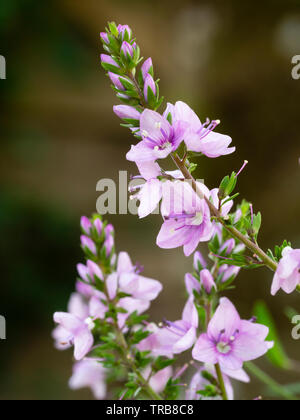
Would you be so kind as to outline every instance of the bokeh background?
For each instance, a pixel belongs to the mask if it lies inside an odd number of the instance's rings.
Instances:
[[[72,370],[71,352],[61,353],[54,350],[51,336],[53,311],[65,309],[76,275],[75,265],[82,259],[79,244],[79,215],[94,213],[97,199],[96,182],[102,178],[118,179],[118,170],[136,171],[124,158],[132,140],[129,132],[121,128],[111,109],[116,102],[99,62],[100,46],[99,33],[109,20],[130,25],[134,30],[144,57],[153,56],[156,76],[160,77],[162,94],[170,101],[182,100],[188,102],[201,116],[222,119],[222,131],[231,135],[237,148],[235,155],[215,160],[202,160],[197,175],[213,187],[218,185],[223,175],[239,168],[245,158],[249,160],[248,168],[239,179],[239,190],[264,216],[260,242],[266,249],[287,239],[300,248],[299,214],[300,210],[299,188],[300,82],[291,78],[291,57],[300,53],[300,0],[266,0],[260,3],[247,0],[208,1],[78,0],[3,0],[0,11],[0,53],[7,59],[7,80],[0,80],[1,125],[0,182],[0,235],[1,275],[0,312],[7,320],[7,341],[0,341],[0,399],[68,399],[91,398],[89,391],[75,392],[68,390],[67,382]],[[129,250],[133,259],[145,265],[147,275],[162,281],[166,289],[152,307],[152,318],[158,321],[163,317],[176,320],[181,312],[185,297],[183,282],[184,274],[191,269],[192,262],[184,258],[181,250],[164,251],[155,247],[155,239],[161,222],[156,215],[140,222],[135,216],[113,216],[109,219],[116,227],[118,250]],[[291,324],[283,312],[289,306],[300,310],[298,297],[281,294],[270,299],[271,272],[262,270],[254,272],[243,272],[238,279],[236,291],[229,293],[243,315],[249,319],[256,299],[265,299],[278,325],[280,336],[291,358],[300,360],[300,343],[291,339]],[[281,383],[299,382],[300,373],[280,371],[267,363],[267,371]],[[264,388],[254,380],[251,386],[239,386],[238,398],[254,398],[264,392]]]

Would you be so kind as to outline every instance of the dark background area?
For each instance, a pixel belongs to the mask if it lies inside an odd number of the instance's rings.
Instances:
[[[239,180],[239,192],[264,214],[260,242],[266,249],[289,238],[295,247],[300,248],[299,217],[300,206],[299,191],[300,82],[291,78],[291,58],[300,53],[300,0],[254,2],[249,0],[206,1],[62,0],[3,0],[0,11],[0,53],[7,59],[7,80],[0,80],[0,115],[1,137],[0,172],[0,236],[1,274],[0,313],[7,318],[7,341],[0,341],[0,399],[65,399],[90,398],[90,392],[69,392],[67,383],[72,367],[71,352],[61,353],[54,349],[51,337],[53,311],[65,309],[76,278],[76,263],[82,259],[79,244],[79,215],[94,213],[97,199],[96,182],[102,178],[118,179],[118,170],[137,171],[124,157],[132,142],[131,134],[119,126],[119,122],[112,112],[112,106],[117,103],[100,65],[99,56],[101,49],[99,34],[109,19],[133,27],[144,57],[152,56],[162,93],[170,102],[182,100],[190,104],[203,120],[207,117],[222,120],[221,131],[232,136],[237,153],[225,158],[202,160],[197,173],[211,188],[217,186],[224,175],[239,168],[245,159],[249,160],[249,165]],[[133,259],[145,265],[147,275],[163,282],[165,291],[154,304],[151,313],[154,320],[176,319],[180,316],[185,297],[183,275],[191,269],[192,261],[185,259],[181,250],[164,251],[154,246],[161,220],[155,215],[140,222],[135,216],[113,216],[109,219],[116,227],[118,249],[129,251]],[[291,324],[284,314],[287,305],[300,310],[298,295],[270,297],[271,273],[266,270],[240,273],[235,291],[229,294],[245,318],[250,318],[255,300],[266,300],[278,325],[280,335],[291,357],[299,360],[299,343],[291,339]],[[251,399],[265,391],[255,380],[252,385],[238,388],[238,397]],[[299,381],[299,374],[279,371],[267,364],[267,370],[282,383]]]

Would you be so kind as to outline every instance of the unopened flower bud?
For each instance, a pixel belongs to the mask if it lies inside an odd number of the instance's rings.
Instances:
[[[100,35],[102,42],[106,44],[109,44],[109,40],[108,35],[106,32],[101,32]]]
[[[127,25],[118,25],[118,29],[121,40],[123,40],[125,39],[129,41],[130,40],[132,36],[132,32],[131,28]]]
[[[92,224],[89,219],[85,216],[81,217],[81,223],[80,221],[81,227],[82,229],[85,234],[89,235],[90,233],[91,227],[92,229]]]
[[[194,255],[194,268],[197,272],[207,267],[207,264],[204,258],[201,253],[202,252],[197,251]]]
[[[221,246],[220,250],[220,254],[221,253],[226,250],[226,255],[230,255],[234,249],[235,247],[235,240],[232,238],[228,240]]]
[[[114,112],[119,118],[124,119],[129,119],[140,120],[140,116],[141,116],[140,112],[137,111],[134,107],[125,105],[118,105],[113,107]]]
[[[141,68],[143,79],[145,82],[146,77],[150,72],[151,68],[153,68],[153,63],[151,58],[148,58],[143,64]]]
[[[94,227],[95,227],[97,232],[99,236],[99,238],[102,234],[103,227],[103,223],[100,218],[97,218],[94,222]]]
[[[123,85],[120,80],[120,76],[117,75],[111,72],[108,72],[108,75],[110,79],[113,84],[117,89],[122,90],[124,91],[125,89]]]
[[[109,224],[108,224],[105,229],[105,233],[108,238],[109,235],[113,235],[114,233],[114,229],[113,225]]]
[[[77,271],[81,279],[87,282],[89,281],[88,276],[88,269],[85,265],[81,264],[78,264],[77,267]]]
[[[107,257],[111,256],[112,250],[114,246],[114,239],[112,235],[108,235],[107,238],[104,243],[104,247],[106,252],[106,257],[109,258]]]
[[[129,56],[129,58],[133,58],[134,54],[134,47],[130,44],[128,42],[124,41],[122,44],[121,48],[121,52],[123,53],[125,57]]]
[[[216,285],[214,281],[213,277],[209,270],[205,269],[201,271],[200,276],[201,283],[204,288],[206,292],[206,293],[210,294],[213,288],[216,290]]]
[[[101,61],[103,65],[107,64],[113,66],[117,68],[119,68],[119,66],[115,60],[109,55],[105,54],[101,54]]]
[[[97,254],[97,251],[95,243],[88,237],[84,235],[82,235],[81,238],[81,244],[83,248],[87,248],[88,249],[95,255]]]
[[[148,102],[148,89],[150,88],[153,93],[154,96],[156,96],[156,85],[153,78],[150,74],[148,74],[145,79],[144,90],[144,96],[146,101]]]
[[[241,268],[236,266],[229,266],[226,264],[225,264],[220,267],[219,274],[222,275],[222,283],[224,283],[228,281],[231,277],[233,277],[235,278],[238,274],[240,272]]]
[[[114,85],[118,90],[124,91],[126,90],[125,86],[134,88],[134,85],[129,79],[122,76],[117,75],[111,72],[108,72],[108,75],[110,79]]]
[[[186,289],[189,295],[192,295],[194,291],[200,292],[200,288],[201,289],[199,281],[189,273],[185,275],[185,281]]]
[[[89,274],[93,281],[94,280],[96,275],[97,279],[103,280],[104,278],[102,271],[99,266],[94,262],[90,260],[87,261],[87,266],[89,273]]]

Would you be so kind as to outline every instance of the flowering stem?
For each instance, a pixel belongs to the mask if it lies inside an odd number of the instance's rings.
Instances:
[[[125,365],[127,365],[136,375],[140,385],[152,400],[162,400],[162,397],[154,391],[147,381],[141,374],[137,368],[131,354],[124,336],[122,332],[116,324],[117,337],[120,344],[123,350],[123,354]]]
[[[184,162],[179,158],[177,154],[173,154],[172,157],[174,162],[178,168],[182,173],[185,179],[192,182],[192,186],[194,190],[200,198],[205,200],[211,211],[213,216],[217,219],[218,222],[222,224],[232,237],[237,239],[241,242],[258,257],[271,271],[276,271],[277,267],[277,263],[270,258],[257,244],[253,242],[247,237],[240,232],[233,226],[228,225],[226,221],[223,217],[221,213],[213,204],[199,189],[197,185],[196,181],[192,175],[189,171]]]
[[[152,389],[148,382],[142,375],[139,371],[132,356],[129,348],[123,333],[119,327],[117,322],[115,319],[114,324],[117,340],[122,350],[123,361],[125,365],[133,372],[134,372],[142,389],[145,391],[152,400],[162,400],[162,397]],[[108,301],[109,302],[113,303],[109,296],[108,290],[104,281],[105,286],[104,291]]]
[[[221,389],[222,397],[224,401],[228,401],[228,398],[226,389],[222,372],[219,364],[216,364],[215,367],[217,375],[220,388]]]
[[[139,96],[140,105],[144,108],[146,108],[147,104],[145,102],[143,98],[143,94],[137,81],[133,73],[131,72],[127,73],[128,76],[134,84],[137,92]]]

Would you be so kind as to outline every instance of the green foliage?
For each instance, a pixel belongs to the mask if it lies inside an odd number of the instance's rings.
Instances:
[[[271,363],[280,368],[285,369],[290,369],[291,365],[290,361],[282,345],[278,335],[276,326],[272,316],[266,304],[262,301],[259,301],[255,304],[254,313],[257,318],[258,323],[265,325],[269,328],[268,340],[274,342],[274,347],[268,351],[267,356]]]
[[[275,261],[278,262],[281,260],[283,251],[286,247],[291,247],[292,245],[291,243],[286,240],[284,240],[283,244],[280,246],[275,246],[274,253],[273,252],[273,251],[269,249],[268,251],[268,255]]]
[[[237,175],[234,171],[231,175],[232,176],[226,176],[222,181],[219,187],[219,193],[218,193],[220,201],[221,201],[230,195],[234,190],[236,186],[237,182]]]
[[[153,371],[156,372],[160,371],[164,369],[169,366],[173,365],[174,364],[176,360],[174,359],[168,359],[161,356],[159,356],[154,362],[153,367]]]
[[[180,394],[180,391],[179,380],[175,380],[175,381],[171,378],[168,382],[164,391],[164,394],[165,400],[177,400]]]

